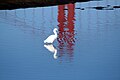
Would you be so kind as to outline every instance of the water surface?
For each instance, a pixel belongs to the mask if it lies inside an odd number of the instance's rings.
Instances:
[[[120,31],[120,8],[113,8],[112,6],[120,6],[120,1],[114,0],[109,1],[107,0],[102,1],[93,1],[81,3],[70,4],[48,7],[44,7],[30,8],[10,10],[1,10],[0,13],[0,79],[3,80],[81,80],[79,79],[86,80],[120,80],[120,42],[120,35],[119,37]],[[43,42],[49,35],[53,34],[52,30],[56,27],[58,30],[58,39],[51,45],[45,45]],[[107,7],[108,4],[114,9],[109,8],[102,10],[98,10],[92,7],[99,7],[97,6]]]

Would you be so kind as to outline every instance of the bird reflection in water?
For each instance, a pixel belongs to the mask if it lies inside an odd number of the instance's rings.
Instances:
[[[49,51],[53,53],[53,58],[55,59],[59,58],[57,56],[57,49],[51,44],[44,44],[44,47],[49,50]]]
[[[67,55],[68,60],[70,60],[71,61],[73,57],[73,55],[74,47],[73,49],[75,42],[75,40],[74,35],[75,37],[74,28],[74,21],[75,21],[74,17],[75,11],[74,13],[75,7],[75,5],[73,4],[69,4],[65,5],[59,5],[58,8],[58,21],[59,25],[58,23],[59,30],[58,39],[57,38],[58,41],[59,55],[61,58],[62,61],[62,57],[66,55]],[[67,8],[69,9],[64,9]]]

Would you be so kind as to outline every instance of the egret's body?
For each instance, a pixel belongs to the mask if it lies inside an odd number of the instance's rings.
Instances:
[[[54,28],[53,33],[54,31],[54,34],[49,36],[45,41],[44,39],[44,43],[48,43],[52,44],[53,43],[56,38],[57,40],[57,30],[58,32],[57,28]]]

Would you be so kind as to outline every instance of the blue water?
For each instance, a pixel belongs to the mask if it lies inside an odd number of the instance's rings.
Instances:
[[[94,1],[77,3],[58,6],[42,7],[11,10],[1,10],[0,13],[0,80],[120,80],[120,14],[120,9],[116,8],[111,10],[97,10],[88,7],[105,6],[107,5],[116,6],[120,5],[120,1],[116,0],[104,0],[102,1]],[[48,49],[44,47],[46,45],[42,42],[50,35],[54,33],[52,31],[55,27],[58,28],[58,38],[52,45],[48,45],[57,50],[57,59],[54,58],[54,54]],[[84,8],[84,10],[76,9],[74,8]]]

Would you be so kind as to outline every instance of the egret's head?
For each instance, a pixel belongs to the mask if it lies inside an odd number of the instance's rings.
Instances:
[[[55,27],[53,31],[56,31],[57,33],[58,29],[56,28]]]

